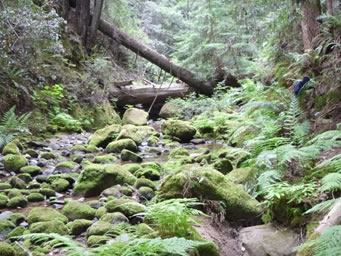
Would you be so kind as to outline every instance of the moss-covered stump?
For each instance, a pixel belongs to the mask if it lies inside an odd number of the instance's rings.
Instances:
[[[123,214],[120,212],[114,212],[112,213],[107,213],[103,215],[100,219],[100,221],[107,222],[111,224],[118,224],[122,223],[129,222],[128,218]]]
[[[27,218],[27,222],[30,224],[38,222],[43,222],[47,221],[58,220],[62,222],[63,223],[67,223],[68,219],[67,217],[58,212],[58,211],[51,208],[43,207],[34,207],[30,212]]]
[[[226,208],[226,217],[231,220],[249,220],[259,218],[261,214],[261,207],[258,201],[251,197],[247,192],[227,178],[219,172],[211,167],[200,167],[196,165],[187,165],[183,167],[184,171],[168,176],[161,186],[159,196],[161,199],[180,198],[187,195],[183,195],[184,191],[188,190],[192,195],[203,199],[223,201]]]
[[[139,163],[143,161],[143,159],[137,154],[131,151],[124,149],[121,153],[121,157],[122,161],[129,161]]]
[[[12,142],[9,143],[3,148],[2,155],[6,155],[10,154],[19,155],[20,153],[19,149],[16,143],[12,141]]]
[[[119,153],[124,149],[131,150],[129,151],[137,152],[137,148],[136,144],[133,140],[129,139],[122,139],[110,143],[108,144],[105,150],[109,153]]]
[[[8,235],[12,230],[16,228],[16,225],[12,222],[8,220],[1,220],[0,223],[0,240],[6,239]]]
[[[161,129],[162,133],[169,136],[178,138],[183,142],[188,142],[193,138],[196,133],[196,129],[186,121],[174,120],[168,120],[163,122],[162,121]]]
[[[69,233],[69,231],[67,227],[62,221],[58,220],[50,220],[52,221],[37,222],[30,225],[29,229],[31,233],[56,233],[62,235],[68,235]]]
[[[42,174],[42,169],[38,166],[25,166],[20,169],[20,173],[26,173],[31,175],[32,177]]]
[[[21,155],[19,155],[9,154],[5,156],[3,162],[4,160],[4,166],[6,171],[10,172],[14,172],[18,173],[22,167],[26,166],[28,163],[25,157]]]
[[[3,256],[16,256],[16,255],[15,251],[13,247],[7,243],[3,242],[0,242],[0,255]]]
[[[95,164],[91,164],[84,169],[80,175],[79,179],[74,189],[73,193],[76,195],[80,195],[82,194],[87,197],[99,195],[102,191],[114,185],[120,184],[122,185],[126,184],[133,185],[136,180],[135,176],[129,172],[125,170],[119,165],[112,164],[106,166]]]
[[[112,200],[108,202],[105,206],[109,213],[110,212],[120,212],[129,218],[133,217],[136,214],[141,213],[146,211],[146,207],[144,205],[140,204],[133,200],[125,199],[118,199],[116,200]]]
[[[98,130],[94,133],[90,140],[88,144],[93,146],[105,148],[108,144],[116,139],[121,130],[121,126],[116,124],[114,124]]]
[[[126,110],[123,116],[122,121],[123,124],[130,124],[140,126],[138,125],[143,125],[147,124],[149,114],[143,110],[134,108],[132,108],[127,110]]]
[[[117,140],[126,139],[130,139],[134,141],[137,145],[140,145],[144,140],[146,138],[155,132],[153,128],[149,126],[136,126],[128,124],[123,126],[121,131],[118,137],[117,136]]]
[[[70,220],[84,219],[91,220],[95,217],[96,210],[85,204],[83,204],[77,201],[72,200],[68,202],[67,202],[62,211],[65,216]]]
[[[70,234],[76,236],[77,236],[85,232],[93,223],[92,221],[84,219],[78,219],[67,225],[68,226],[70,230]]]

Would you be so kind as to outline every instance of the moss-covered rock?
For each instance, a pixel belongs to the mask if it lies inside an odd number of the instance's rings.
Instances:
[[[107,213],[103,215],[100,219],[100,221],[107,222],[113,224],[125,223],[126,222],[128,223],[129,221],[127,217],[123,214],[120,212],[115,212],[111,213]]]
[[[14,248],[9,244],[4,242],[0,242],[0,255],[3,256],[16,256],[16,254]]]
[[[139,145],[143,142],[145,138],[152,134],[154,131],[154,129],[152,127],[148,126],[136,126],[128,124],[123,126],[121,131],[118,137],[117,136],[117,140],[126,139],[130,139],[134,141],[137,145]]]
[[[142,168],[143,167],[139,164],[135,163],[130,163],[122,165],[122,168],[127,171],[133,174],[135,174],[136,171]]]
[[[113,186],[104,190],[101,194],[101,197],[107,197],[111,196],[116,198],[118,199],[122,197],[123,195],[121,191],[120,190],[120,186],[118,185],[114,185],[116,186]]]
[[[3,149],[2,154],[5,155],[12,154],[17,155],[21,154],[20,153],[19,149],[16,143],[12,141],[13,142],[8,143]]]
[[[153,189],[149,187],[148,187],[143,186],[138,189],[138,194],[141,200],[142,199],[147,200],[151,200],[155,195]]]
[[[0,190],[2,191],[7,189],[11,189],[13,187],[7,182],[0,182]]]
[[[12,188],[22,189],[26,189],[27,185],[25,181],[16,176],[12,177],[9,181],[9,182]]]
[[[145,186],[148,187],[152,188],[155,192],[156,188],[156,186],[151,180],[144,178],[140,178],[138,179],[137,179],[134,186],[138,189],[141,187]]]
[[[180,148],[182,147],[171,150],[169,154],[169,158],[177,158],[185,156],[189,156],[190,155],[188,150],[184,148]]]
[[[87,237],[93,236],[94,235],[98,235],[100,236],[108,234],[110,232],[112,235],[115,231],[119,231],[120,228],[115,224],[111,224],[107,222],[99,221],[98,221],[88,228],[87,233]]]
[[[15,189],[6,190],[7,195],[10,199],[11,198],[18,196],[23,196],[22,192],[18,189],[17,189],[13,188]]]
[[[214,164],[214,168],[220,172],[225,175],[226,174],[232,171],[233,170],[233,166],[231,162],[227,159],[218,159]]]
[[[58,212],[58,211],[51,208],[43,207],[34,207],[30,212],[27,218],[28,223],[30,224],[38,222],[42,222],[49,221],[58,220],[62,222],[63,223],[67,223],[68,219],[67,217]]]
[[[18,226],[19,225],[23,222],[27,220],[26,219],[25,215],[24,215],[20,213],[13,213],[12,215],[7,218],[7,220],[11,221],[13,223]]]
[[[188,188],[193,196],[199,197],[203,199],[224,201],[226,209],[226,217],[232,220],[251,219],[259,218],[261,214],[261,205],[245,191],[227,178],[222,174],[211,167],[200,167],[196,165],[188,165],[183,167],[184,171],[168,176],[161,186],[159,196],[164,199],[177,198],[183,197],[184,186],[187,184]]]
[[[143,159],[137,154],[129,150],[124,149],[121,153],[121,157],[122,161],[129,161],[139,163],[143,161]]]
[[[23,235],[26,230],[26,228],[22,226],[18,226],[20,227],[17,227],[8,234],[8,238],[15,237],[15,236],[19,236]],[[1,252],[0,254],[1,256]]]
[[[196,129],[187,122],[186,121],[174,120],[169,120],[162,122],[161,129],[162,133],[169,136],[178,138],[183,142],[188,142],[193,138],[196,133]]]
[[[159,171],[151,168],[145,168],[147,169],[143,169],[136,172],[135,175],[137,178],[144,177],[151,180],[156,181],[156,180],[160,180],[161,175]]]
[[[250,168],[238,168],[231,171],[231,172],[226,175],[226,177],[230,179],[232,181],[237,184],[243,184],[245,183],[254,177],[255,171],[254,169]]]
[[[6,195],[0,195],[0,208],[5,208],[9,199]]]
[[[147,140],[147,142],[148,146],[149,146],[153,147],[158,146],[159,142],[159,138],[155,136],[150,136]]]
[[[68,226],[70,230],[71,235],[77,236],[85,232],[93,223],[92,221],[84,219],[79,219],[72,222],[73,223],[68,224]]]
[[[8,220],[1,220],[0,223],[0,239],[2,240],[6,239],[9,233],[16,227],[14,223]]]
[[[31,175],[32,177],[36,176],[40,174],[42,174],[42,169],[38,166],[25,166],[20,169],[20,173],[27,173]]]
[[[52,189],[56,191],[57,192],[63,192],[67,190],[67,189],[71,187],[69,181],[65,179],[62,178],[54,180],[51,184]]]
[[[124,149],[126,149],[135,152],[137,151],[137,147],[135,142],[133,140],[129,139],[122,139],[115,141],[108,144],[105,150],[109,153],[119,153]]]
[[[105,207],[101,207],[97,209],[95,214],[96,218],[100,219],[103,215],[107,213],[107,209]]]
[[[105,148],[108,144],[116,139],[118,135],[121,130],[121,126],[116,124],[114,124],[101,129],[97,130],[91,138],[88,144],[93,146]]]
[[[161,109],[159,115],[160,117],[165,118],[172,118],[180,116],[182,113],[182,108],[179,106],[173,103],[167,102],[169,103],[164,104]]]
[[[71,152],[77,152],[75,151],[85,152],[86,150],[86,149],[85,145],[75,145],[71,148]]]
[[[105,189],[117,184],[122,184],[120,185],[128,184],[132,185],[136,181],[136,177],[127,171],[124,170],[120,165],[112,164],[106,166],[95,164],[93,164],[88,166],[83,170],[75,187],[73,193],[77,195],[82,194],[86,196],[94,196],[98,195]]]
[[[40,193],[47,197],[48,198],[53,197],[57,194],[56,193],[53,189],[47,188],[42,188],[39,190],[39,194]]]
[[[93,247],[97,247],[101,245],[106,244],[111,238],[107,236],[100,236],[96,235],[92,235],[88,237],[87,242],[88,247],[93,248]]]
[[[31,193],[27,198],[29,202],[37,202],[44,201],[44,195],[43,195],[40,193]]]
[[[40,158],[48,160],[55,159],[56,157],[54,153],[50,152],[43,152],[42,154],[41,152]]]
[[[21,168],[27,165],[28,163],[25,157],[21,155],[20,155],[9,154],[5,156],[3,162],[4,160],[4,166],[6,171],[11,172],[19,172]]]
[[[77,201],[71,200],[67,202],[67,203],[64,207],[62,213],[70,220],[84,219],[91,220],[95,217],[96,210],[85,204],[83,204]]]
[[[65,162],[61,162],[57,164],[54,170],[55,173],[69,173],[74,172],[77,166],[78,166],[77,163],[76,163],[72,161],[63,161]]]
[[[56,233],[62,235],[68,235],[69,231],[67,227],[62,221],[58,220],[50,220],[52,221],[36,222],[30,225],[29,229],[31,233]]]
[[[29,155],[33,158],[37,158],[39,155],[39,154],[36,150],[30,149],[28,149],[22,153],[25,155],[28,154]]]
[[[133,200],[125,199],[118,199],[116,200],[112,200],[107,203],[106,204],[105,206],[109,213],[110,212],[120,212],[124,214],[125,216],[129,218],[136,214],[141,213],[146,211],[146,207],[144,205],[140,204]]]
[[[94,145],[88,145],[86,148],[86,152],[89,153],[95,153],[100,151],[99,148]]]
[[[26,198],[22,196],[17,196],[19,197],[14,197],[10,199],[7,203],[7,207],[10,208],[16,208],[20,207],[23,208],[27,206],[28,202]]]
[[[103,164],[113,163],[113,162],[117,161],[117,158],[114,156],[110,154],[108,154],[106,155],[96,156],[94,159],[94,163]]]
[[[126,110],[123,116],[122,121],[123,124],[130,124],[139,126],[140,125],[144,125],[147,123],[149,114],[143,110],[134,108],[131,108]]]

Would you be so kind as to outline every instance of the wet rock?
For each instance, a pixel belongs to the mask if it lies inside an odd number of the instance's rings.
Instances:
[[[67,202],[62,211],[65,216],[68,217],[69,220],[84,219],[91,220],[95,217],[96,210],[85,204],[79,202],[77,201],[71,200]]]
[[[36,222],[30,225],[29,229],[31,233],[56,233],[62,235],[66,235],[70,232],[69,231],[67,227],[62,221],[58,220],[50,220],[52,221]]]
[[[79,164],[84,160],[84,156],[82,155],[73,155],[72,157],[72,161]]]
[[[5,211],[1,213],[0,216],[0,221],[7,219],[12,215],[13,215],[13,212],[11,211]]]
[[[121,159],[124,161],[129,161],[139,163],[143,161],[143,159],[137,154],[131,151],[124,149],[123,151],[122,149],[121,155]]]
[[[75,171],[78,165],[77,164],[77,163],[70,161],[63,161],[65,162],[58,163],[55,168],[54,171],[54,173],[70,173]]]
[[[68,227],[70,228],[71,234],[71,235],[78,236],[86,231],[93,223],[92,221],[84,219],[79,219],[72,222],[73,223],[68,224]]]
[[[9,143],[3,148],[2,155],[5,155],[3,156],[10,154],[19,155],[20,153],[19,149],[15,142],[14,143],[13,141]]]
[[[53,197],[57,194],[56,193],[53,189],[46,188],[42,188],[39,190],[39,194],[40,193],[47,197],[48,198]]]
[[[193,138],[196,133],[196,129],[187,122],[178,120],[167,120],[162,123],[161,128],[162,133],[169,136],[178,138],[183,142],[188,142],[193,139]]]
[[[23,180],[15,176],[13,177],[9,180],[9,182],[12,188],[25,189],[27,185]]]
[[[22,196],[16,196],[18,197],[14,197],[10,199],[7,203],[7,207],[10,208],[16,208],[20,207],[23,208],[27,206],[28,202],[26,198]]]
[[[123,124],[129,124],[136,125],[138,126],[147,124],[149,114],[143,110],[132,108],[130,109],[126,110],[123,116],[122,121]]]
[[[146,211],[146,207],[144,205],[140,204],[133,200],[125,199],[115,199],[117,200],[112,200],[107,203],[106,204],[105,206],[109,213],[110,212],[119,212],[123,213],[126,217],[130,218],[134,216],[133,215],[144,212]]]
[[[100,219],[100,221],[107,222],[111,224],[115,224],[126,223],[124,222],[128,223],[129,221],[127,217],[123,214],[119,212],[115,212],[113,213],[107,213],[103,215]]]
[[[28,189],[40,189],[41,188],[41,184],[37,182],[33,181],[28,184]]]
[[[96,235],[92,235],[88,237],[87,242],[88,247],[93,248],[93,247],[97,247],[101,245],[106,244],[111,238],[107,236],[100,236]]]
[[[55,153],[49,152],[43,152],[42,154],[41,152],[40,158],[47,160],[55,159],[57,157],[53,154]]]
[[[199,197],[203,199],[224,201],[226,209],[226,217],[230,220],[257,220],[261,214],[261,205],[243,189],[235,184],[218,171],[209,166],[201,167],[197,165],[186,165],[182,167],[183,171],[169,176],[165,180],[162,184],[159,193],[160,198],[164,199],[177,198],[183,197],[183,191],[188,189],[191,195],[192,196]],[[188,188],[185,188],[186,184],[188,184]]]
[[[4,160],[4,167],[6,171],[10,172],[14,172],[18,173],[20,169],[28,164],[26,158],[20,155],[17,155],[9,154],[5,156],[3,162]]]
[[[42,169],[38,166],[25,166],[20,169],[20,173],[26,173],[31,175],[32,177],[42,174]]]
[[[7,191],[6,192],[8,197],[11,198],[18,196],[23,196],[23,195],[19,189],[11,189]]]
[[[110,231],[112,235],[116,230],[116,232],[120,230],[120,227],[116,226],[118,225],[107,223],[109,222],[98,221],[89,227],[87,231],[87,237],[94,236],[94,235],[101,236],[109,233]]]
[[[144,177],[153,181],[160,180],[161,175],[159,171],[151,168],[145,168],[147,169],[138,170],[135,174],[135,175],[137,178]]]
[[[31,210],[27,218],[28,223],[30,224],[38,222],[43,222],[57,220],[62,222],[63,223],[67,223],[68,219],[68,218],[57,211],[51,208],[43,207],[36,207]]]
[[[300,245],[299,235],[292,231],[288,229],[279,229],[275,227],[271,224],[255,226],[244,228],[240,231],[240,235],[239,237],[241,241],[243,246],[250,256],[265,256],[269,255],[274,256],[294,256],[298,252],[294,249]]]
[[[63,192],[70,188],[71,187],[69,181],[65,179],[61,178],[55,180],[51,183],[51,187],[54,191],[59,192]]]
[[[37,158],[39,155],[39,154],[36,150],[30,149],[27,150],[23,152],[25,153],[23,153],[24,155],[28,154],[29,155],[33,158]]]
[[[153,147],[158,146],[159,142],[159,138],[155,136],[150,136],[147,140],[147,142],[148,146],[149,146]]]
[[[134,141],[137,145],[139,145],[149,136],[154,132],[154,129],[152,127],[148,126],[136,126],[128,124],[123,126],[121,131],[117,138],[117,140],[126,139],[130,139]]]
[[[105,151],[109,153],[119,153],[124,149],[126,149],[135,152],[137,151],[137,147],[135,142],[133,140],[129,139],[122,139],[120,140],[119,140],[109,143],[106,148]]]
[[[227,159],[218,159],[214,164],[214,168],[220,172],[225,175],[233,170],[233,166],[231,162]]]
[[[16,255],[15,252],[14,248],[9,244],[4,242],[0,242],[0,248],[1,256],[14,256]]]
[[[32,176],[31,178],[30,174],[24,173],[20,173],[22,174],[18,174],[17,177],[26,183],[26,187],[25,188],[21,188],[24,189],[26,188],[28,183],[32,181]]]
[[[143,186],[139,188],[138,191],[139,198],[143,200],[151,200],[155,195],[153,189],[149,187],[148,187]]]
[[[190,140],[190,143],[192,143],[196,145],[203,144],[205,144],[205,140],[203,139],[201,139],[197,138],[199,139],[194,139]]]
[[[188,150],[184,148],[179,148],[171,150],[169,154],[169,158],[176,158],[184,156],[188,156],[190,155]]]
[[[41,148],[48,147],[48,144],[44,142],[40,141],[29,141],[26,143],[29,147],[30,146],[34,148]]]
[[[7,220],[11,221],[13,223],[18,226],[19,225],[24,222],[26,221],[26,219],[25,215],[24,215],[20,213],[13,213],[12,215],[7,218]]]
[[[107,197],[112,196],[116,198],[117,199],[121,198],[123,195],[120,190],[119,184],[114,186],[106,189],[101,193],[101,197]]]
[[[170,118],[177,117],[182,114],[182,108],[177,105],[173,103],[167,103],[163,105],[160,111],[159,116],[166,119]]]
[[[104,207],[99,207],[101,208],[97,209],[96,214],[95,213],[96,218],[100,219],[103,215],[107,213],[107,209]]]
[[[71,148],[71,152],[86,152],[86,147],[83,145],[76,145]]]
[[[103,164],[113,163],[113,162],[117,161],[117,158],[114,156],[110,154],[106,154],[108,155],[96,156],[94,159],[94,163]]]
[[[2,240],[6,239],[9,233],[16,227],[15,224],[8,220],[1,220],[0,223],[0,240]]]
[[[9,199],[6,195],[0,195],[0,208],[5,208]]]
[[[151,180],[144,178],[140,178],[136,180],[135,185],[134,185],[136,189],[140,189],[139,188],[144,186],[152,188],[155,192],[156,189],[156,186],[155,185]]]
[[[31,193],[27,198],[29,202],[37,202],[44,201],[44,195],[43,195],[40,193]]]
[[[121,130],[121,126],[119,125],[114,124],[106,127],[102,129],[97,130],[93,135],[90,140],[88,144],[93,146],[105,148],[108,144],[116,139],[118,135]]]

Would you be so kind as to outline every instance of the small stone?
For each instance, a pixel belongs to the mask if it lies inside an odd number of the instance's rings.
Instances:
[[[54,154],[51,152],[42,152],[40,157],[43,159],[49,160],[54,159],[56,158]]]

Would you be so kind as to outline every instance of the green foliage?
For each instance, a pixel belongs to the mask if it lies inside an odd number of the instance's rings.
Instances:
[[[58,126],[60,130],[64,131],[73,132],[80,132],[82,129],[82,124],[80,121],[76,120],[71,116],[69,114],[63,113],[58,113],[51,121],[51,123],[56,125]]]
[[[341,190],[341,174],[339,173],[330,173],[328,174],[322,178],[322,182],[321,191],[329,191],[333,192]]]
[[[324,256],[328,255],[329,256],[336,256],[340,255],[341,247],[341,226],[336,226],[328,228],[325,232],[322,233],[322,234],[317,240],[313,241],[313,245],[315,245],[314,254],[314,256]]]
[[[21,133],[25,133],[29,132],[29,130],[27,126],[31,113],[20,115],[22,116],[16,116],[15,112],[16,106],[13,106],[10,110],[6,112],[0,121],[0,150],[7,144],[16,136]]]
[[[310,209],[305,212],[304,214],[317,213],[322,213],[324,214],[338,202],[341,200],[341,199],[331,199],[322,202],[318,204],[317,204]]]
[[[60,105],[61,101],[64,97],[63,91],[64,89],[61,85],[57,84],[55,84],[52,86],[46,85],[42,88],[38,90],[35,91],[33,95],[33,101],[35,105],[45,112],[50,114],[50,116],[56,115],[56,114],[60,112]]]
[[[187,199],[172,199],[160,202],[153,205],[148,206],[147,211],[141,214],[147,219],[151,221],[156,227],[162,237],[170,237],[174,236],[181,237],[190,237],[192,233],[192,229],[191,222],[194,222],[193,217],[200,215],[204,215],[202,212],[193,208],[194,207],[202,205],[202,203],[198,202],[197,199]]]

